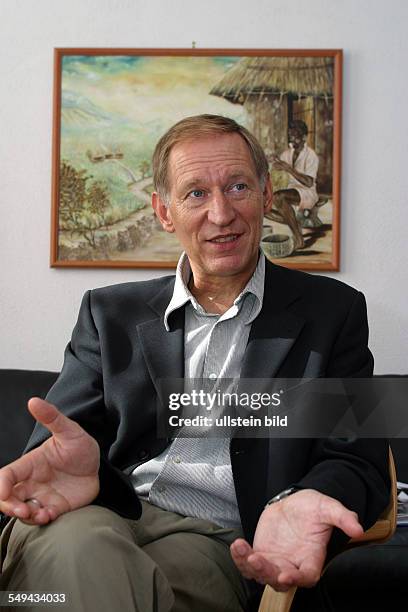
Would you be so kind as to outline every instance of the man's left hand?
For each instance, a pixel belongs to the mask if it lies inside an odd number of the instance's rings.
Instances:
[[[327,545],[334,527],[338,527],[350,537],[359,537],[364,531],[358,520],[357,514],[344,507],[339,501],[311,489],[306,489],[297,492],[284,499],[265,508],[259,519],[252,548],[244,539],[236,539],[230,547],[233,560],[244,577],[255,580],[262,584],[268,584],[278,591],[285,591],[294,586],[310,587],[315,585],[320,578],[326,554]]]

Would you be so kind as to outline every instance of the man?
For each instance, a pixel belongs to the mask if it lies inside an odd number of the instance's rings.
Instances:
[[[174,277],[97,289],[85,295],[60,377],[45,401],[30,399],[29,408],[38,423],[24,456],[0,471],[0,510],[15,518],[5,528],[2,538],[3,560],[1,590],[49,590],[65,592],[72,610],[231,611],[256,609],[259,585],[268,583],[281,590],[293,585],[312,586],[318,581],[328,545],[356,536],[374,522],[388,500],[387,453],[382,441],[260,439],[157,439],[155,420],[162,378],[237,378],[370,376],[373,362],[367,346],[367,324],[363,295],[336,281],[288,270],[267,263],[259,250],[263,217],[273,203],[266,157],[253,135],[230,119],[205,114],[180,121],[163,136],[155,149],[153,207],[165,231],[175,232],[185,250]]]
[[[274,193],[274,209],[266,214],[266,217],[278,222],[287,224],[292,231],[294,243],[294,251],[304,248],[304,239],[294,211],[293,206],[297,206],[300,211],[312,209],[318,200],[316,188],[316,180],[319,163],[318,157],[314,150],[308,146],[306,142],[308,133],[307,125],[302,120],[294,120],[289,125],[288,134],[289,148],[284,151],[280,157],[273,157],[273,165],[275,169],[287,172],[289,176],[287,188],[279,190]]]

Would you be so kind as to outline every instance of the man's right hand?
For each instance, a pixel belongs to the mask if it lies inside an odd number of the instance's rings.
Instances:
[[[26,523],[40,525],[53,521],[62,514],[89,504],[95,499],[99,492],[99,479],[98,475],[100,454],[98,442],[86,432],[81,426],[58,411],[55,406],[39,398],[31,398],[27,405],[33,417],[50,431],[52,436],[39,446],[0,470],[0,511],[10,516],[17,517]],[[28,501],[31,497],[37,500],[39,504]]]

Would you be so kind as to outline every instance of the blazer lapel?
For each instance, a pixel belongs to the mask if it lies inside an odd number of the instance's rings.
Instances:
[[[300,296],[294,287],[288,284],[284,275],[278,267],[267,262],[265,278],[265,290],[262,310],[252,325],[241,371],[241,378],[271,378],[276,376],[281,365],[294,344],[305,323],[304,319],[290,312],[287,307]]]
[[[171,298],[174,284],[172,283],[162,291],[148,304],[156,313],[156,318],[142,323],[137,326],[137,330],[142,350],[150,376],[163,405],[167,405],[168,394],[171,386],[171,392],[179,390],[181,381],[184,375],[184,309],[177,310],[171,316],[171,330],[167,331],[164,324],[164,312]],[[164,379],[170,379],[175,382],[170,385],[164,383]]]

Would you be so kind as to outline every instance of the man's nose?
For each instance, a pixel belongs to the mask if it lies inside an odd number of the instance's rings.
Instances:
[[[208,215],[208,220],[216,225],[223,226],[229,225],[235,218],[236,214],[234,207],[223,191],[220,190],[214,193],[209,204]]]

